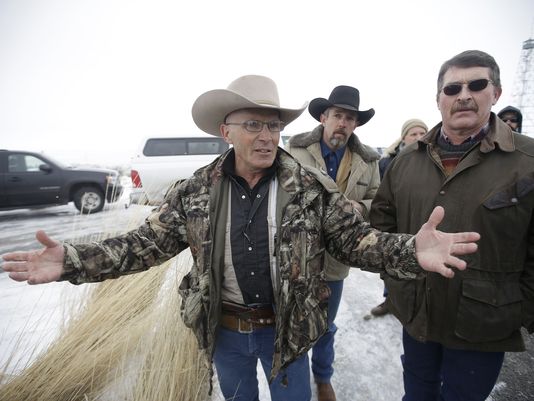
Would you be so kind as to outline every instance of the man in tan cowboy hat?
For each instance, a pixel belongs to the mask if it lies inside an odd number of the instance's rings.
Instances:
[[[314,169],[306,169],[278,146],[281,130],[300,115],[305,108],[291,109],[280,107],[276,85],[270,78],[252,75],[238,78],[226,89],[209,91],[198,98],[192,108],[193,119],[199,128],[212,135],[222,136],[232,147],[208,166],[203,167],[168,193],[163,204],[150,215],[142,226],[121,236],[90,244],[60,244],[39,230],[36,238],[46,247],[38,251],[16,252],[4,255],[3,269],[15,280],[36,284],[65,279],[77,284],[98,281],[144,270],[162,263],[190,246],[194,264],[180,286],[182,298],[181,312],[185,324],[192,329],[209,363],[215,363],[222,392],[226,399],[258,400],[257,364],[259,359],[266,374],[270,376],[271,400],[310,400],[311,393],[307,352],[326,330],[326,311],[329,288],[325,283],[323,269],[325,250],[345,264],[356,265],[374,272],[386,272],[400,279],[413,279],[425,274],[420,266],[450,277],[454,274],[450,267],[463,268],[464,262],[454,256],[475,251],[478,233],[446,234],[435,229],[443,217],[443,209],[437,209],[417,235],[388,234],[372,229],[353,205],[338,191],[333,181]]]
[[[338,86],[332,90],[328,99],[318,98],[312,100],[308,108],[309,112],[320,124],[310,132],[292,136],[285,149],[295,157],[302,164],[316,168],[332,178],[341,192],[347,197],[366,220],[371,203],[380,183],[378,163],[380,156],[374,149],[361,143],[354,131],[369,121],[375,113],[373,109],[359,110],[360,97],[358,89],[348,86]],[[317,387],[318,401],[336,401],[335,393],[330,381],[333,374],[334,350],[334,338],[337,328],[334,322],[342,296],[343,280],[347,277],[350,267],[336,260],[326,253],[325,259],[326,279],[331,293],[328,301],[328,330],[313,347],[312,358],[312,370]]]

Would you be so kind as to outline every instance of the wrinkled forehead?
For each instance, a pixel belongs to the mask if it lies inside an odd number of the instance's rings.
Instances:
[[[445,73],[443,77],[443,81],[445,85],[450,83],[467,82],[478,79],[490,79],[490,69],[487,67],[470,67],[464,68],[453,66],[452,65]]]

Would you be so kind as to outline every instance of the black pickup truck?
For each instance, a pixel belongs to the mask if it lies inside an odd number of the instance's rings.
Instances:
[[[66,204],[72,201],[78,210],[83,213],[96,213],[103,209],[105,201],[114,202],[120,198],[123,189],[120,184],[118,172],[114,170],[98,169],[85,169],[66,167],[43,154],[24,151],[0,150],[0,210],[7,210],[23,208],[32,208]]]

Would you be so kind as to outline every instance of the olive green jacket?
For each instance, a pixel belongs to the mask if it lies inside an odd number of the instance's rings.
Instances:
[[[395,157],[385,175],[372,205],[370,217],[373,226],[391,232],[415,233],[426,220],[434,207],[439,205],[445,208],[445,218],[438,228],[447,232],[474,231],[481,233],[478,252],[462,257],[467,262],[467,269],[456,273],[451,281],[433,273],[422,276],[418,281],[404,282],[385,276],[390,308],[414,338],[438,342],[450,348],[483,351],[520,351],[524,349],[520,328],[524,325],[530,332],[534,331],[534,139],[525,136],[513,134],[509,127],[492,113],[488,135],[467,152],[449,178],[444,174],[435,144],[441,128],[440,123],[417,143],[406,148]]]

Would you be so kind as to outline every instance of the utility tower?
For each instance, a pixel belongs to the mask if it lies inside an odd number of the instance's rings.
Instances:
[[[522,134],[534,137],[534,39],[527,39],[523,44],[514,85],[514,90],[512,94],[513,104],[520,109],[523,117],[522,126]]]

